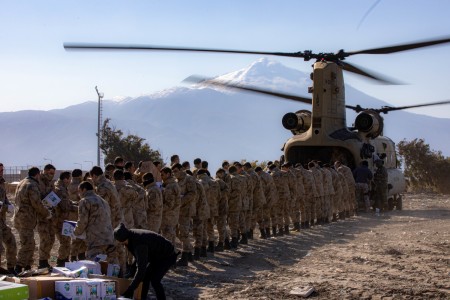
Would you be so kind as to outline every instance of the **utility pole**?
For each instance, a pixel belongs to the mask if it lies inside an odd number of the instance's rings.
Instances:
[[[99,92],[97,86],[95,86],[95,89],[97,93],[98,97],[98,119],[97,144],[97,165],[100,166],[101,166],[101,151],[100,147],[101,139],[101,129],[102,123],[101,125],[102,119],[102,100],[104,96],[104,94]]]

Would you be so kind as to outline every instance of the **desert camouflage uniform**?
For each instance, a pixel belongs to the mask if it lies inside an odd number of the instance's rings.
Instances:
[[[227,235],[227,226],[228,206],[229,188],[227,184],[221,179],[216,177],[215,181],[219,184],[220,190],[220,197],[218,203],[218,211],[217,224],[218,236],[219,236],[218,240],[219,244],[224,242]]]
[[[303,214],[304,214],[304,196],[305,192],[303,182],[303,175],[301,171],[297,169],[293,168],[292,167],[289,171],[296,177],[293,178],[295,185],[296,183],[296,196],[292,203],[290,216],[293,223],[294,223],[294,227],[296,226],[300,226],[300,222]]]
[[[317,196],[314,200],[315,204],[314,209],[315,209],[312,218],[313,221],[315,216],[318,222],[320,220],[324,217],[322,214],[322,205],[323,201],[322,199],[324,196],[324,185],[322,172],[320,172],[318,168],[315,166],[310,169],[314,177],[314,180],[317,192]]]
[[[82,181],[82,177],[72,177],[71,181],[67,188],[68,192],[69,198],[73,205],[78,205],[81,198],[78,194],[78,186]],[[70,252],[72,257],[75,257],[82,253],[84,254],[86,251],[86,244],[84,240],[80,239],[71,239],[71,248]],[[78,209],[75,211],[71,211],[69,215],[69,220],[73,221],[77,221],[78,217]]]
[[[108,203],[92,191],[86,191],[79,203],[77,224],[74,230],[74,235],[81,235],[86,232],[86,241],[87,249],[86,258],[93,260],[97,254],[104,254],[108,255],[108,261],[112,263],[118,263],[117,251],[114,251],[115,245],[111,220],[111,212]]]
[[[115,180],[114,185],[118,193],[120,201],[120,206],[123,214],[124,222],[123,222],[127,228],[135,228],[133,216],[133,205],[137,200],[138,195],[135,189],[129,184],[124,180]]]
[[[50,219],[42,218],[38,217],[38,223],[37,228],[39,236],[39,260],[47,260],[50,258],[50,254],[55,241],[55,228],[53,225],[53,220],[54,216]],[[44,199],[50,192],[54,191],[53,176],[51,179],[49,175],[41,174],[39,182],[39,187],[41,194],[41,199]],[[54,209],[52,209],[52,214],[54,214]]]
[[[219,215],[218,204],[220,197],[220,188],[219,184],[206,174],[202,174],[198,176],[200,180],[203,184],[203,181],[208,182],[209,190],[207,194],[208,205],[210,210],[210,216],[206,222],[206,228],[204,228],[204,234],[206,230],[207,242],[215,242],[214,227],[216,223],[218,215]],[[206,238],[205,234],[204,236],[204,240]]]
[[[326,221],[330,221],[329,220],[332,216],[332,210],[335,191],[334,192],[333,182],[333,178],[331,172],[331,171],[324,167],[324,168],[319,169],[322,171],[324,180],[325,195],[323,205],[323,215]]]
[[[315,206],[316,200],[319,196],[314,179],[314,175],[313,175],[312,171],[306,169],[301,166],[297,169],[302,172],[303,182],[304,187],[305,191],[304,202],[304,212],[302,212],[302,221],[304,224],[304,226],[313,225],[314,221],[315,210]]]
[[[237,175],[240,180],[241,186],[242,208],[240,212],[239,221],[239,229],[241,233],[247,233],[250,228],[246,227],[250,224],[246,219],[250,218],[251,221],[251,204],[253,195],[252,194],[253,189],[251,180],[249,176],[243,171]]]
[[[274,207],[276,207],[278,200],[278,194],[277,189],[275,185],[274,180],[271,175],[264,171],[261,171],[260,175],[262,186],[263,191],[265,199],[266,200],[262,210],[263,212],[263,228],[265,228],[267,233],[271,226],[271,213]],[[273,226],[276,226],[276,221],[272,220]]]
[[[332,204],[332,209],[331,213],[333,214],[333,218],[335,218],[335,215],[339,213],[340,210],[343,192],[343,188],[340,180],[338,172],[332,168],[328,168],[332,175],[332,180],[333,186],[335,193],[332,198],[333,199]]]
[[[228,222],[230,229],[231,237],[237,239],[239,236],[238,232],[239,228],[239,222],[240,214],[242,210],[242,205],[243,203],[242,198],[243,182],[238,174],[230,174],[230,184],[229,186],[230,190],[228,202]]]
[[[39,183],[34,178],[28,177],[20,182],[17,188],[15,196],[15,204],[14,227],[18,230],[20,241],[20,247],[18,252],[17,265],[24,267],[33,265],[33,256],[35,248],[34,229],[36,227],[38,218],[44,219],[50,216],[50,212],[44,207],[41,201],[41,196],[39,188]]]
[[[378,166],[375,172],[374,173],[373,178],[375,186],[375,192],[374,197],[375,205],[374,203],[375,208],[380,208],[378,209],[382,210],[386,209],[388,204],[387,200],[388,200],[387,196],[388,188],[388,174],[386,168],[382,165]]]
[[[62,229],[64,221],[69,219],[70,211],[76,207],[72,207],[69,197],[67,186],[65,186],[62,180],[58,179],[58,180],[55,184],[55,192],[61,200],[55,208],[55,215],[52,219],[55,233],[60,245],[58,251],[58,259],[63,260],[69,258],[71,247],[71,238],[67,236],[62,235]]]
[[[178,223],[180,210],[181,198],[180,189],[177,183],[173,177],[169,177],[163,184],[162,196],[163,198],[163,209],[161,229],[161,234],[175,245],[176,239],[176,227]]]
[[[272,227],[274,231],[277,226],[282,230],[284,224],[283,222],[284,210],[290,198],[289,184],[286,176],[276,167],[271,171],[271,175],[274,181],[275,185],[277,189],[278,196],[278,200],[276,204],[273,208],[271,214],[272,223]]]
[[[136,197],[135,201],[132,205],[132,209],[134,228],[139,229],[145,229],[147,226],[147,212],[146,214],[147,203],[145,198],[146,194],[146,193],[145,189],[140,185],[136,183],[138,182],[130,179],[126,181],[134,188],[137,193],[138,196]]]
[[[338,172],[337,173],[339,176],[340,181],[342,188],[342,195],[340,204],[339,209],[339,216],[345,218],[345,211],[348,211],[348,200],[350,196],[348,185],[344,175],[342,173]]]
[[[260,228],[264,228],[263,221],[263,207],[266,201],[263,191],[261,179],[257,173],[256,173],[252,167],[246,171],[251,179],[253,188],[251,193],[252,195],[252,201],[251,220],[250,229],[253,230],[255,229],[257,222]]]
[[[356,185],[355,180],[353,176],[353,174],[350,168],[342,164],[341,164],[338,169],[337,169],[339,173],[343,174],[346,180],[347,185],[349,193],[349,197],[348,198],[346,202],[345,200],[346,206],[345,204],[347,213],[348,212],[353,211],[357,208],[356,197]]]
[[[179,187],[180,187],[181,199],[180,211],[178,223],[178,236],[182,244],[182,252],[192,252],[193,247],[189,235],[191,219],[195,212],[192,209],[192,204],[195,203],[196,198],[197,194],[197,189],[195,179],[191,176],[180,170],[177,180]]]
[[[0,206],[0,253],[4,254],[3,251],[6,247],[6,252],[7,268],[14,268],[16,264],[17,260],[17,248],[15,236],[14,236],[10,227],[6,223],[6,214],[8,211],[8,206],[10,203],[7,197],[6,189],[5,185],[5,181],[3,177],[0,177],[0,200],[2,204]],[[4,243],[5,247],[2,247]]]
[[[147,212],[147,229],[157,233],[159,233],[161,225],[162,219],[163,205],[162,194],[160,189],[155,182],[148,184],[145,188],[146,192]]]
[[[290,171],[288,170],[289,171],[280,170],[280,171],[282,175],[282,179],[287,182],[286,183],[288,187],[288,191],[289,195],[286,199],[285,203],[283,206],[282,220],[282,224],[285,228],[289,226],[290,224],[290,215],[293,208],[293,204],[295,204],[295,200],[297,196],[297,186],[295,181],[296,179],[295,175]]]
[[[107,202],[110,208],[111,222],[114,229],[123,221],[123,213],[121,208],[119,196],[117,191],[113,184],[103,175],[99,175],[96,181],[96,193]]]
[[[197,190],[196,197],[196,212],[193,218],[193,227],[194,247],[197,248],[206,247],[205,239],[203,238],[204,228],[206,221],[210,216],[210,211],[209,207],[208,202],[203,184],[196,180],[196,186]]]

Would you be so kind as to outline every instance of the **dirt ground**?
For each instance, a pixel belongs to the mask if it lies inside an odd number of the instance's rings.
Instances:
[[[218,253],[191,264],[186,268],[178,268],[170,271],[163,280],[168,299],[302,299],[297,295],[291,295],[290,290],[313,286],[316,291],[307,298],[314,299],[450,299],[450,196],[419,194],[406,194],[404,198],[403,210],[390,212],[377,216],[371,213],[362,213],[358,216],[326,225],[316,227],[286,236],[263,240],[256,238],[249,241],[249,245],[241,245],[237,251],[227,251]],[[56,244],[52,253],[56,254]]]

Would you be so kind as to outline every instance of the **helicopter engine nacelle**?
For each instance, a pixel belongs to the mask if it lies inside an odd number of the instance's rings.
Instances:
[[[283,127],[291,131],[294,135],[303,133],[307,131],[311,126],[311,111],[305,110],[301,110],[294,113],[288,113],[283,116],[282,121]]]
[[[375,138],[382,134],[383,128],[383,119],[378,112],[367,110],[358,114],[355,120],[355,127],[358,131],[366,134],[366,137]]]

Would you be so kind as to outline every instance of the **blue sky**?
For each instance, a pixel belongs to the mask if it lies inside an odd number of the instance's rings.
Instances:
[[[162,45],[287,52],[309,50],[317,51],[358,50],[450,35],[450,1],[442,0],[423,1],[413,0],[380,1],[358,27],[363,16],[376,1],[300,1],[97,1],[17,1],[0,1],[0,111],[61,108],[91,100],[96,100],[95,85],[99,87],[107,99],[119,96],[135,97],[179,85],[182,80],[192,74],[214,76],[241,69],[256,60],[261,56],[242,55],[147,52],[76,52],[63,50],[63,42],[114,43]],[[390,86],[378,85],[346,73],[346,82],[367,93],[396,106],[450,99],[450,75],[449,45],[389,55],[361,55],[352,57],[347,61],[408,83],[408,85]],[[296,59],[283,59],[272,57],[286,65],[309,73],[311,63]],[[414,110],[414,112],[443,117],[450,117],[449,106]],[[352,103],[357,103],[357,99],[346,99]]]

